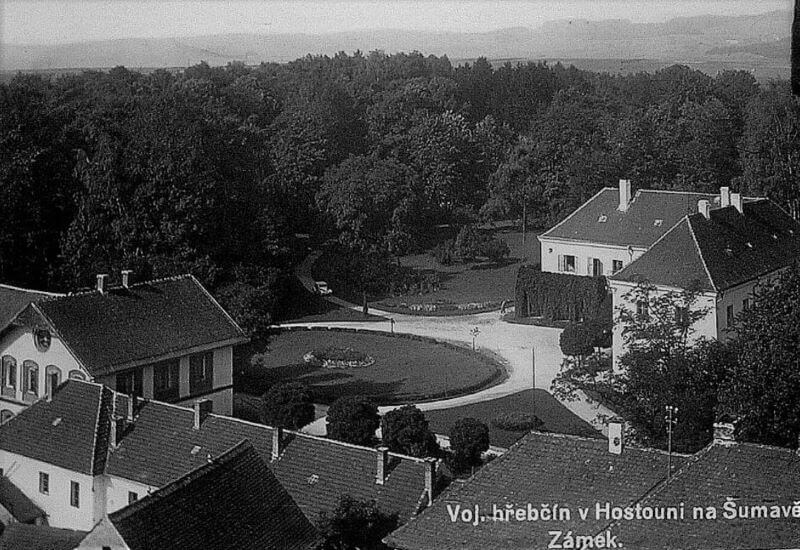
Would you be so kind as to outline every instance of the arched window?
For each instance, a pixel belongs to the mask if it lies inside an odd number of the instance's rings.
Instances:
[[[57,366],[53,365],[47,365],[45,371],[46,376],[45,381],[46,386],[45,390],[46,394],[51,395],[61,382],[62,378],[62,372]]]
[[[23,393],[35,396],[39,396],[39,366],[34,362],[26,359],[23,363]]]
[[[0,363],[1,377],[0,385],[2,390],[2,395],[13,398],[16,397],[17,379],[17,364],[15,359],[12,356],[4,355]]]
[[[13,412],[9,410],[5,409],[1,410],[0,411],[0,425],[4,424],[10,420],[15,416]]]
[[[84,373],[82,371],[75,369],[77,370],[71,370],[68,375],[69,379],[72,379],[86,381],[86,377]]]

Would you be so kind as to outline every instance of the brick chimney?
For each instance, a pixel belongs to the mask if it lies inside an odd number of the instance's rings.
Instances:
[[[105,293],[107,281],[109,276],[107,274],[97,274],[96,279],[97,277],[97,283],[96,287],[97,291],[101,293]]]
[[[213,402],[208,399],[200,399],[194,402],[194,420],[193,427],[195,430],[199,430],[204,420],[212,410]]]
[[[613,418],[608,420],[608,448],[610,453],[618,455],[622,453],[624,445],[624,438],[623,421],[618,418]]]
[[[713,424],[713,440],[714,444],[723,445],[732,445],[736,443],[735,434],[735,423],[726,419],[718,421]]]
[[[630,180],[620,179],[619,182],[619,203],[618,210],[623,212],[627,211],[631,198],[631,185]]]
[[[730,187],[724,186],[720,188],[720,207],[725,207],[730,206],[731,202],[731,196]]]
[[[282,454],[284,443],[284,439],[283,428],[279,427],[275,427],[273,430],[272,439],[272,443],[271,460],[274,461],[280,458],[281,453]]]
[[[706,219],[710,219],[710,205],[708,200],[703,199],[698,201],[698,212],[703,215]]]
[[[731,205],[735,207],[739,212],[739,213],[743,213],[742,204],[742,199],[741,194],[737,193],[732,193],[731,196]]]
[[[427,506],[430,506],[433,502],[433,496],[435,484],[436,470],[436,464],[437,462],[435,458],[424,458],[424,475],[425,489],[427,496]]]
[[[380,446],[376,448],[377,452],[376,484],[383,485],[386,479],[388,472],[389,452],[389,448],[385,446]]]
[[[124,288],[128,288],[130,283],[130,277],[133,272],[133,271],[129,269],[125,269],[121,271],[121,279],[122,285]]]

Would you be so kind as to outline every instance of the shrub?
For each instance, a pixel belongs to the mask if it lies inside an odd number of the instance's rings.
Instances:
[[[466,225],[461,228],[455,240],[455,249],[459,257],[463,260],[471,260],[481,254],[481,248],[482,240],[480,235],[473,225]]]
[[[436,245],[429,253],[438,263],[444,266],[451,265],[457,258],[457,253],[454,241],[451,238],[445,241]]]
[[[509,412],[494,417],[491,422],[495,427],[508,431],[515,431],[513,432],[536,430],[541,429],[544,425],[543,421],[534,415],[520,412]]]
[[[435,436],[429,429],[428,424],[423,412],[413,405],[407,405],[388,412],[384,415],[381,421],[381,426],[383,442],[391,451],[418,457],[438,456],[441,452]]]
[[[502,260],[510,255],[510,249],[508,245],[504,240],[494,237],[490,239],[486,239],[481,245],[481,255],[484,256],[494,263],[500,263]]]
[[[452,453],[452,466],[457,473],[466,471],[472,467],[481,465],[481,454],[489,448],[490,444],[488,427],[483,423],[473,418],[464,418],[457,421],[452,427],[449,434]]]
[[[328,411],[327,420],[327,434],[330,438],[354,444],[371,446],[375,439],[375,432],[380,425],[380,418],[377,406],[368,399],[362,396],[346,396],[335,400]]]
[[[314,406],[311,392],[308,387],[301,383],[295,382],[275,384],[263,397],[263,422],[269,425],[291,429],[299,429],[314,420]]]
[[[594,351],[594,336],[587,326],[581,323],[570,323],[563,330],[559,338],[560,349],[564,355],[576,357],[581,357],[591,355]]]

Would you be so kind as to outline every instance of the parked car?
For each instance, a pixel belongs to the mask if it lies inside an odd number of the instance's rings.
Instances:
[[[332,294],[332,290],[328,286],[327,282],[323,281],[316,281],[314,284],[314,288],[315,292],[319,295],[324,296]]]

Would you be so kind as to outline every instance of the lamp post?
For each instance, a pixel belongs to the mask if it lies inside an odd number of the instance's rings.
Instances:
[[[476,341],[475,343],[476,337],[480,334],[480,330],[477,326],[470,330],[470,333],[472,337],[472,350],[475,351],[476,347]]]
[[[672,442],[673,429],[675,424],[677,423],[677,418],[678,408],[670,405],[665,406],[666,411],[665,420],[667,424],[668,444],[668,473],[667,478],[671,478],[671,464]]]
[[[395,321],[393,318],[389,318],[390,324],[390,331],[393,335],[394,333],[394,329]]]
[[[531,353],[532,380],[532,412],[535,417],[536,411],[536,395],[535,391],[536,387],[535,368],[535,350],[532,346]]]

